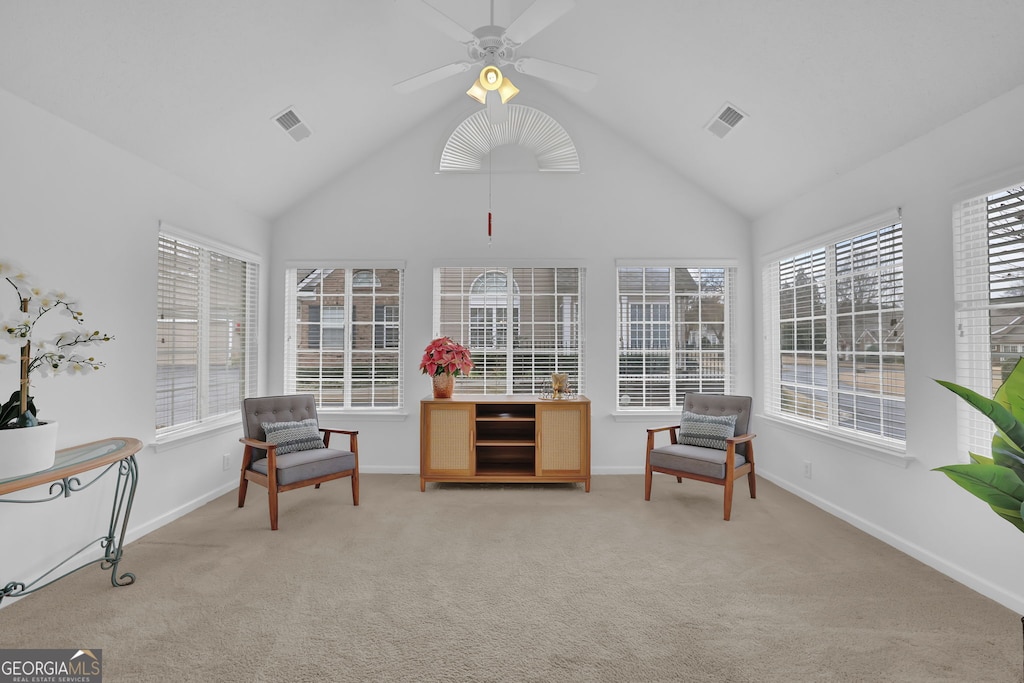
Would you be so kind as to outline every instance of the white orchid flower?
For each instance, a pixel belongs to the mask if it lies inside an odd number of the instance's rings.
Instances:
[[[78,345],[84,345],[89,342],[81,340],[82,336],[82,332],[78,330],[69,330],[58,334],[53,343],[58,347],[64,347],[78,342]]]
[[[16,288],[19,299],[32,299],[32,286],[27,274],[19,269],[9,266],[7,266],[5,271],[0,275]]]
[[[78,356],[72,356],[66,360],[65,367],[69,374],[87,374],[99,368],[94,359],[90,358],[85,358]]]
[[[16,284],[19,284],[27,288],[29,285],[29,278],[26,272],[10,263],[2,264],[2,270],[0,270],[0,275],[10,280]]]
[[[29,318],[20,318],[0,321],[0,340],[15,344],[20,347],[25,345],[29,340],[33,321]]]
[[[59,299],[53,291],[45,291],[40,288],[31,288],[32,299],[38,306],[41,312],[53,308],[61,303]]]

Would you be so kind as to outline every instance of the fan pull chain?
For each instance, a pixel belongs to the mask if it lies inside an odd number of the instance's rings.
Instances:
[[[492,164],[493,142],[492,142],[490,151],[488,153],[488,207],[487,224],[488,246],[489,248],[492,243]],[[492,127],[492,137],[493,135],[493,125]]]

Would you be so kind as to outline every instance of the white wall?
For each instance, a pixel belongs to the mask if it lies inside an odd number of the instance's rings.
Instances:
[[[108,364],[100,372],[78,377],[61,376],[37,381],[33,391],[42,418],[59,421],[59,448],[114,436],[136,437],[148,444],[139,455],[140,482],[130,522],[134,538],[222,491],[237,485],[241,427],[171,449],[153,450],[155,366],[156,236],[159,220],[264,254],[269,243],[269,225],[220,199],[37,108],[0,89],[0,260],[17,263],[45,288],[63,289],[80,298],[88,328],[113,333],[116,340],[96,349],[96,357]],[[99,537],[109,515],[113,477],[108,476],[93,488],[68,498],[37,505],[0,504],[0,524],[4,537],[0,557],[0,586],[10,581],[28,581],[92,537]],[[18,300],[5,281],[0,283],[0,319],[15,315]],[[17,365],[1,365],[0,394],[5,400],[17,387]],[[221,453],[232,454],[231,470],[222,469]],[[121,570],[131,571],[130,555]],[[97,574],[98,588],[108,579]]]
[[[905,469],[872,458],[869,451],[827,439],[821,440],[762,418],[758,422],[759,473],[1015,610],[1024,614],[1024,596],[1019,571],[1024,561],[1024,539],[1014,527],[996,516],[987,506],[930,468],[967,460],[956,448],[956,397],[932,380],[955,379],[951,213],[954,202],[1023,181],[1024,130],[1018,123],[1024,113],[1024,88],[1019,88],[861,168],[837,178],[754,223],[754,253],[759,269],[771,254],[889,209],[902,206],[905,260],[905,328],[908,455],[916,459]],[[803,477],[803,461],[812,462],[812,479]],[[763,377],[757,376],[756,397],[764,395]],[[765,338],[758,304],[758,340]],[[758,277],[756,303],[762,301]]]
[[[432,268],[452,261],[500,264],[513,260],[581,263],[586,269],[586,393],[592,401],[592,472],[643,472],[645,424],[662,424],[649,416],[640,422],[617,422],[610,416],[615,407],[615,258],[726,258],[739,260],[738,373],[746,391],[752,390],[751,291],[748,221],[665,167],[657,165],[582,112],[558,100],[527,100],[522,93],[515,102],[537,107],[561,123],[580,151],[583,174],[494,173],[492,180],[494,244],[487,244],[488,178],[486,174],[435,175],[442,145],[455,127],[475,110],[472,102],[454,104],[367,161],[356,172],[337,179],[274,224],[271,296],[270,387],[282,389],[283,267],[288,260],[362,258],[406,261],[406,293],[404,305],[405,420],[389,424],[356,415],[322,419],[360,430],[360,466],[365,471],[419,472],[419,401],[431,391],[428,379],[419,373],[418,363],[432,330]]]

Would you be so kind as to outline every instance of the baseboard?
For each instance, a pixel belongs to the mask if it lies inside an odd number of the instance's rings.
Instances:
[[[377,466],[367,467],[361,464],[359,470],[361,474],[373,474],[377,473],[384,474],[419,474],[419,467],[397,466]]]
[[[638,466],[605,466],[592,468],[592,475],[629,475],[644,474],[644,465]]]
[[[908,540],[825,500],[794,484],[759,470],[757,475],[876,538],[962,584],[1019,614],[1024,614],[1024,596],[1011,593],[1002,588]]]
[[[126,543],[130,543],[171,522],[237,488],[237,482],[233,482],[224,485],[184,504],[137,527],[130,527],[126,533]]]

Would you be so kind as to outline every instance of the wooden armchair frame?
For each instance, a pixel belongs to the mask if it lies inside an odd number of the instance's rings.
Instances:
[[[358,431],[317,426],[326,448],[330,448],[331,434],[348,435],[348,450],[353,456],[353,468],[322,474],[282,484],[278,480],[278,462],[277,445],[253,437],[243,436],[239,440],[244,446],[238,495],[238,507],[244,507],[249,481],[264,487],[268,490],[269,513],[272,530],[278,530],[278,497],[280,493],[311,485],[319,489],[320,483],[351,476],[353,506],[359,506],[359,472]],[[265,401],[284,400],[284,405],[272,407],[267,414],[278,418],[270,421],[317,418],[312,396],[296,395],[284,397],[262,397],[258,399],[246,399],[244,404],[250,401]],[[247,421],[247,433],[252,433],[258,429],[258,412],[249,413],[243,404],[243,420]],[[266,474],[251,468],[258,455],[258,451],[266,451],[267,469]],[[342,453],[336,448],[335,453]],[[262,428],[257,433],[262,434]]]
[[[678,444],[678,432],[680,424],[647,429],[646,463],[645,472],[645,500],[649,501],[651,496],[653,473],[658,472],[675,476],[679,483],[685,478],[724,486],[724,521],[730,521],[735,480],[746,474],[751,499],[756,499],[756,484],[753,439],[757,436],[751,432],[726,439],[725,477],[717,478],[684,471],[652,466],[651,461],[651,452],[655,447],[655,434],[665,431],[669,431],[670,444]],[[735,466],[736,446],[740,444],[746,444],[746,461],[740,468]]]

